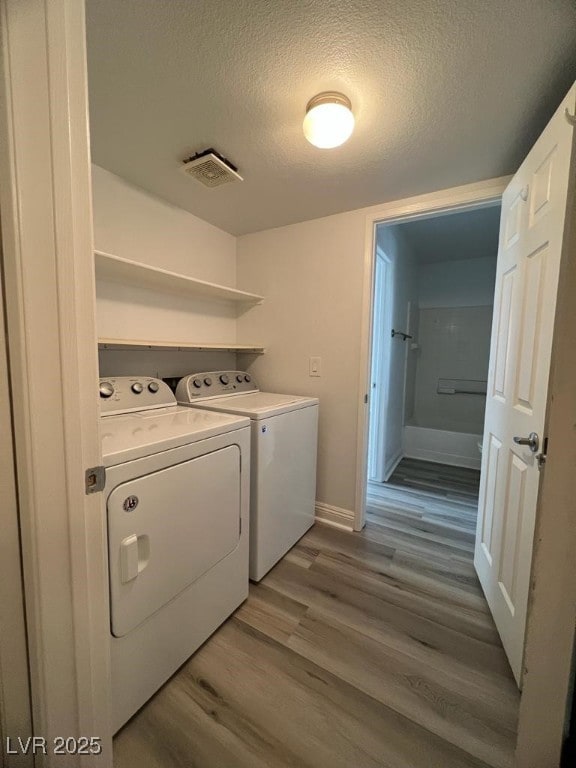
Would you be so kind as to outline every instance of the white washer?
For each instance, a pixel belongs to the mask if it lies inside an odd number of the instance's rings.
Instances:
[[[113,731],[117,731],[211,634],[248,595],[248,566],[250,421],[246,418],[179,407],[166,383],[146,376],[100,379],[101,431],[106,478],[105,495],[108,538]]]
[[[239,371],[219,371],[189,375],[179,381],[176,391],[176,397],[180,405],[250,417],[252,425],[250,531],[250,578],[258,582],[314,523],[315,507],[318,412],[319,402],[316,398],[261,392],[249,374]]]

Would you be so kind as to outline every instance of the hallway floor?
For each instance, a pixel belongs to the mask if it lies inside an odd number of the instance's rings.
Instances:
[[[403,461],[389,483],[370,487],[368,521],[359,535],[317,524],[258,585],[251,585],[249,599],[121,731],[115,740],[115,768],[374,768],[381,765],[391,768],[501,768],[512,765],[519,696],[472,565],[478,472]]]

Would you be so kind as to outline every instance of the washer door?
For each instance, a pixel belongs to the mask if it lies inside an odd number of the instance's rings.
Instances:
[[[240,531],[240,451],[237,445],[227,447],[119,485],[110,494],[107,501],[111,614],[111,631],[116,638],[127,634],[181,592],[234,550],[238,544]]]

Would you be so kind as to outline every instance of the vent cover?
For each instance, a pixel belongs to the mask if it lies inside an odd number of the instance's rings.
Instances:
[[[214,150],[210,148],[186,160],[183,166],[183,170],[187,175],[191,176],[206,186],[211,187],[215,187],[229,182],[238,181],[243,181],[243,179],[238,173],[236,167]]]

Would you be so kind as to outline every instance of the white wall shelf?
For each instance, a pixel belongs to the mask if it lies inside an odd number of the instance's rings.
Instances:
[[[99,338],[98,343],[99,350],[119,350],[130,351],[147,349],[151,350],[180,351],[190,350],[203,351],[225,351],[238,353],[257,354],[265,354],[265,348],[258,345],[248,345],[217,343],[204,343],[173,341],[131,340],[112,338]]]
[[[100,251],[95,251],[95,266],[97,279],[182,294],[192,297],[201,297],[211,299],[256,304],[263,300],[262,296],[197,279],[167,270],[126,259]],[[209,348],[203,345],[203,349]]]

